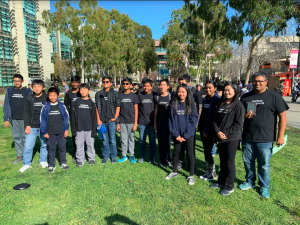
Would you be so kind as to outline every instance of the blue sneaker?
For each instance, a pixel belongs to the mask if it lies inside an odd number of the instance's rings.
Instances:
[[[102,164],[104,164],[110,159],[106,158],[105,158],[102,160]]]
[[[122,157],[124,158],[119,158],[117,161],[118,163],[122,163],[126,161],[128,159],[127,156]]]
[[[241,184],[240,183],[239,188],[242,190],[247,190],[251,188],[254,189],[255,187],[256,186],[252,186],[247,182],[245,182]]]
[[[268,188],[263,187],[262,186],[260,190],[261,194],[260,192],[261,197],[266,198],[270,198],[270,193]]]
[[[136,163],[136,160],[134,156],[131,156],[129,157],[130,163]]]

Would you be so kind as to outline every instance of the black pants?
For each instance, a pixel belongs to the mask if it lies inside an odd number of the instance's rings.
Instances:
[[[192,176],[194,175],[195,167],[195,162],[194,143],[194,135],[184,142],[180,142],[175,139],[173,139],[174,143],[173,162],[174,167],[173,168],[173,172],[177,172],[179,157],[182,147],[183,147],[186,149],[189,161],[190,166],[189,168],[190,176]]]
[[[235,158],[237,150],[239,143],[239,141],[233,141],[231,142],[219,143],[218,146],[220,161],[220,169],[218,181],[219,185],[224,185],[226,190],[232,190],[234,187],[234,183],[236,176],[235,162]]]
[[[77,149],[75,138],[76,140],[76,136],[72,136],[73,150],[72,154],[71,154],[73,159],[76,159],[76,147]]]
[[[210,165],[214,165],[214,159],[212,155],[212,149],[214,144],[213,137],[204,137],[202,133],[201,134],[201,139],[203,144],[204,152],[205,162],[206,162]]]
[[[158,144],[160,159],[160,163],[165,164],[167,164],[167,161],[171,161],[170,144],[170,134],[169,130],[168,125],[167,123],[157,123],[157,134]]]
[[[57,143],[59,150],[60,160],[60,164],[66,164],[67,160],[66,159],[66,140],[63,133],[60,134],[54,135],[50,134],[49,137],[49,139],[47,141],[48,150],[49,160],[49,167],[55,167],[55,163],[56,147],[56,143]]]
[[[179,164],[183,166],[181,167],[184,167],[184,163],[185,149],[183,144],[181,150],[179,157]],[[195,151],[196,139],[196,132],[195,130],[194,145],[194,153],[195,155]]]

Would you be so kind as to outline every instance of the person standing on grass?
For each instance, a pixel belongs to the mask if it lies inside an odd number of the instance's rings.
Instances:
[[[25,143],[23,157],[23,166],[19,171],[23,173],[28,169],[32,167],[33,149],[35,145],[37,136],[39,136],[40,141],[41,145],[40,150],[40,165],[43,169],[48,167],[47,158],[48,154],[46,141],[45,137],[41,134],[40,129],[40,116],[43,105],[47,100],[47,96],[44,91],[44,81],[37,79],[32,82],[33,93],[25,98],[23,116],[24,120],[25,132]]]
[[[137,95],[131,91],[132,79],[127,77],[123,79],[122,84],[124,88],[124,92],[119,94],[119,96],[121,103],[119,118],[120,118],[120,122],[117,126],[117,131],[122,133],[120,135],[121,141],[122,155],[120,159],[116,160],[121,163],[127,160],[127,155],[128,149],[130,154],[129,159],[131,163],[137,163],[134,155],[135,139],[135,131],[137,130],[138,114],[138,107],[139,101]]]
[[[71,116],[73,125],[71,126],[72,130],[72,134],[77,134],[75,139],[77,148],[76,151],[77,167],[83,167],[85,160],[85,154],[84,146],[85,142],[87,147],[88,162],[92,167],[95,163],[95,157],[94,138],[96,134],[97,130],[97,123],[100,127],[100,123],[97,119],[97,110],[94,102],[89,98],[90,88],[88,84],[84,83],[80,85],[80,90],[81,97],[76,99],[73,103],[72,106]]]
[[[216,84],[212,81],[208,81],[205,85],[205,89],[207,96],[203,99],[202,106],[202,110],[198,126],[198,130],[200,131],[201,140],[203,144],[205,163],[206,161],[206,173],[199,178],[209,181],[215,180],[217,177],[215,167],[214,159],[212,155],[212,149],[214,145],[214,134],[212,126],[213,120],[213,116],[219,102],[220,98],[216,93]]]
[[[81,96],[79,89],[79,87],[81,83],[81,78],[78,76],[74,76],[71,78],[71,82],[72,88],[66,92],[64,99],[64,104],[66,107],[70,116],[70,121],[71,131],[73,131],[76,128],[72,127],[73,123],[71,115],[72,107],[73,102],[78,98],[82,97]],[[72,162],[76,163],[76,140],[75,142],[76,133],[74,133],[72,132],[72,139],[73,147],[72,158]]]
[[[171,165],[170,138],[170,133],[168,124],[169,112],[169,106],[171,102],[172,98],[170,93],[168,92],[169,88],[169,81],[166,79],[164,79],[160,81],[160,90],[161,90],[160,94],[155,96],[154,99],[155,104],[154,119],[154,129],[157,130],[157,134],[158,146],[160,158],[160,165],[164,167],[168,167]]]
[[[119,118],[120,107],[121,103],[119,97],[119,93],[111,89],[112,83],[112,78],[108,76],[102,78],[103,89],[96,93],[95,100],[99,115],[100,119],[100,124],[103,124],[107,128],[107,132],[103,133],[103,147],[102,151],[103,157],[102,163],[105,164],[111,156],[111,162],[116,163],[117,154],[116,133],[116,128],[119,121],[118,116]]]
[[[5,96],[3,111],[4,115],[3,117],[4,121],[4,127],[9,127],[11,123],[12,129],[12,134],[17,153],[17,157],[13,164],[17,164],[23,160],[24,142],[25,138],[23,114],[24,102],[26,97],[31,94],[31,89],[22,86],[23,82],[23,76],[19,74],[15,74],[13,77],[13,81],[14,87],[7,89]]]
[[[220,194],[224,196],[231,194],[234,190],[234,182],[236,177],[235,162],[235,158],[236,154],[242,135],[242,129],[244,121],[245,109],[243,105],[239,100],[240,92],[239,87],[235,84],[229,82],[225,84],[225,85],[222,97],[214,116],[213,125],[214,131],[217,138],[220,161],[220,170],[219,175],[218,182],[211,185],[212,188],[220,188]]]
[[[146,155],[146,139],[148,133],[150,145],[150,158],[149,162],[150,164],[154,164],[155,160],[156,150],[156,145],[154,125],[154,95],[155,95],[152,91],[152,84],[153,86],[152,80],[148,79],[143,83],[144,90],[143,92],[139,92],[138,94],[139,104],[139,113],[138,122],[140,137],[140,157],[138,160],[139,163],[143,163]]]
[[[62,83],[64,87],[64,96],[66,93],[69,89],[69,87],[65,81],[62,82]]]
[[[179,156],[181,149],[185,148],[189,159],[190,168],[189,169],[189,177],[187,178],[189,186],[195,183],[194,175],[195,167],[194,138],[195,138],[195,130],[197,125],[198,119],[198,115],[196,107],[193,100],[193,95],[190,90],[186,84],[180,84],[177,89],[177,94],[170,108],[169,125],[170,132],[174,143],[173,162],[173,172],[168,175],[165,179],[171,179],[177,176],[178,164]]]
[[[70,169],[67,165],[66,154],[66,137],[68,136],[69,122],[69,115],[67,110],[63,103],[59,102],[58,99],[59,92],[56,87],[51,87],[48,91],[48,97],[50,101],[45,103],[41,111],[41,115],[40,130],[41,132],[47,140],[47,143],[49,155],[49,172],[53,173],[56,167],[55,166],[56,144],[57,144],[59,148],[60,158],[59,156],[60,162],[60,167],[64,170]]]
[[[258,170],[257,168],[259,181],[258,184],[260,187],[260,196],[264,198],[270,198],[269,186],[270,160],[272,154],[273,142],[275,141],[278,146],[284,145],[284,134],[287,120],[286,116],[286,112],[289,108],[282,96],[274,91],[267,90],[267,82],[268,84],[267,75],[263,72],[258,72],[253,74],[252,78],[253,86],[253,91],[249,92],[242,96],[241,101],[247,111],[243,129],[242,144],[244,166],[246,171],[245,182],[238,187],[242,190],[247,190],[255,187],[256,176],[255,162],[257,158]],[[250,110],[248,112],[247,108],[249,103],[256,105],[256,114]],[[276,140],[276,135],[277,117],[279,117],[278,128],[278,135]]]

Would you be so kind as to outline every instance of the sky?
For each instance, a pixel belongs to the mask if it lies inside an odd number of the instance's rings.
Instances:
[[[162,35],[166,32],[166,28],[163,29],[164,24],[165,24],[170,20],[172,11],[180,8],[184,5],[184,1],[98,1],[98,5],[108,10],[115,9],[121,12],[121,13],[128,14],[130,18],[134,21],[139,23],[139,24],[148,26],[152,31],[152,38],[156,39],[160,39]],[[50,10],[51,12],[55,11],[55,7],[52,5],[56,2],[51,0],[51,6]]]

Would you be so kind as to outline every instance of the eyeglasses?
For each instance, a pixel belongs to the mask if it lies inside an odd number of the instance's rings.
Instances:
[[[253,81],[253,83],[259,83],[260,84],[266,81],[266,80],[263,81],[259,80],[257,81]]]
[[[130,83],[123,83],[123,85],[130,85]]]
[[[13,80],[14,83],[19,83],[23,81],[20,80]]]
[[[101,83],[110,83],[110,81],[104,81]]]

